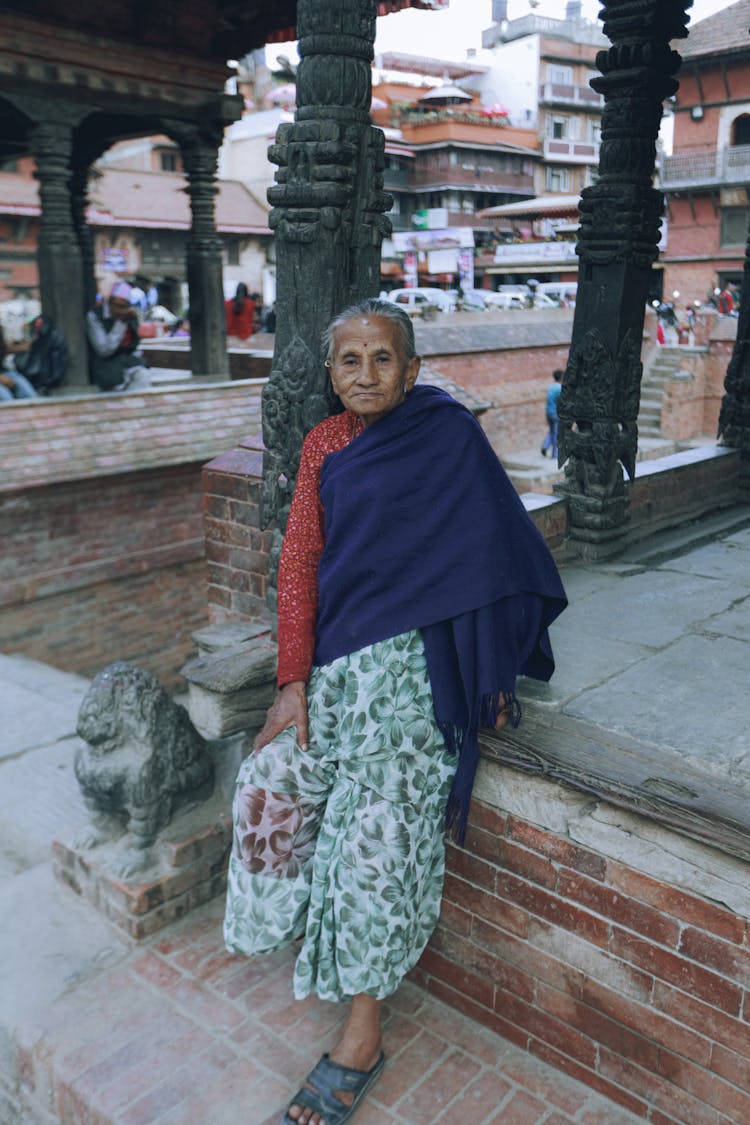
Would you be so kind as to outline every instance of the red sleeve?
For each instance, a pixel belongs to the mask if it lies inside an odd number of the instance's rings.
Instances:
[[[347,445],[355,433],[350,416],[343,414],[327,419],[308,434],[303,443],[298,474],[280,557],[277,586],[278,654],[277,682],[280,687],[291,681],[308,681],[313,659],[318,598],[317,583],[318,564],[325,544],[324,531],[324,515],[319,493],[320,470],[326,455]]]

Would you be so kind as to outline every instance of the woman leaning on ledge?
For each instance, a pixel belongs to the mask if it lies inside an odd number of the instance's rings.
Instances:
[[[547,680],[555,669],[546,629],[567,603],[554,562],[472,413],[434,386],[415,386],[420,364],[410,318],[393,303],[368,299],[341,312],[324,333],[326,365],[344,411],[321,422],[306,437],[280,561],[278,584],[279,693],[238,775],[234,804],[234,833],[224,931],[228,949],[251,956],[301,940],[294,976],[294,996],[351,1001],[347,1022],[335,1048],[320,1059],[286,1109],[284,1123],[342,1125],[385,1066],[379,1008],[418,960],[438,920],[443,879],[446,826],[462,842],[478,758],[478,729],[520,721],[515,688],[518,673]]]

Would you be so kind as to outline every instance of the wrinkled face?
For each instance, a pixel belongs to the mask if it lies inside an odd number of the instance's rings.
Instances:
[[[403,357],[401,335],[397,324],[386,318],[374,316],[351,318],[334,331],[333,354],[328,366],[334,390],[346,408],[360,417],[362,424],[366,427],[384,417],[402,402],[415,383],[420,365],[419,356],[408,360]]]

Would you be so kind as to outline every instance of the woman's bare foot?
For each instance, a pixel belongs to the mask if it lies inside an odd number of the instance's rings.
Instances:
[[[330,1053],[331,1061],[352,1069],[368,1071],[376,1064],[381,1054],[382,1044],[380,1021],[380,1002],[363,993],[353,997],[349,1017],[338,1042]],[[326,1125],[325,1118],[309,1108],[293,1103],[287,1112],[289,1117],[301,1125]],[[339,1090],[333,1095],[345,1105],[352,1105],[355,1095],[350,1091]]]

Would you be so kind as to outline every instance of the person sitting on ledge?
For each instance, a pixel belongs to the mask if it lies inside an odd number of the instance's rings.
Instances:
[[[113,285],[106,310],[90,310],[86,315],[86,330],[91,352],[91,381],[103,391],[140,391],[150,386],[151,376],[145,358],[139,348],[138,313],[131,301],[132,289],[128,283],[119,280]]]
[[[463,840],[478,757],[478,728],[517,725],[521,712],[514,692],[518,673],[548,680],[554,667],[546,628],[567,603],[552,557],[473,415],[443,390],[415,384],[420,364],[410,318],[398,305],[374,299],[352,305],[333,320],[324,336],[325,364],[344,411],[321,422],[305,438],[278,574],[278,695],[238,775],[233,806],[234,829],[224,927],[227,949],[249,956],[271,951],[301,939],[294,975],[294,996],[351,1001],[342,1035],[330,1054],[324,1054],[285,1110],[286,1125],[343,1125],[384,1067],[380,1009],[421,955],[438,919],[444,871],[446,826]]]
[[[29,345],[24,343],[7,343],[3,329],[0,324],[0,403],[11,402],[22,399],[32,399],[37,397],[37,393],[30,381],[12,366],[12,356],[26,351]]]

